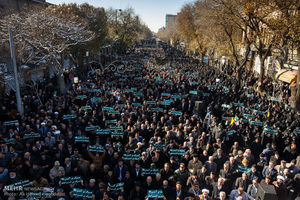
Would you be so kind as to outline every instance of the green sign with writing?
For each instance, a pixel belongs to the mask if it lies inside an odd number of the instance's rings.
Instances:
[[[148,190],[147,193],[148,198],[164,198],[163,191],[161,190]]]
[[[72,196],[77,197],[79,197],[91,199],[93,198],[93,192],[89,190],[85,189],[73,188],[72,191]]]
[[[185,153],[185,149],[170,149],[170,155],[176,155],[183,156]]]
[[[62,185],[74,183],[80,183],[82,179],[80,176],[72,176],[68,177],[62,177],[60,180]]]
[[[123,159],[126,160],[140,160],[140,154],[123,154]]]
[[[89,142],[89,138],[88,137],[80,136],[75,136],[75,142],[89,143],[87,142]]]
[[[93,152],[103,153],[104,151],[104,147],[100,145],[89,145],[88,147],[88,151]]]

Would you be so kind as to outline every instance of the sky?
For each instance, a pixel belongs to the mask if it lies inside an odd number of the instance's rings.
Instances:
[[[86,3],[90,4],[96,7],[104,7],[105,9],[110,8],[121,9],[125,9],[130,7],[134,9],[135,13],[140,16],[143,21],[152,31],[157,32],[159,28],[165,26],[165,18],[166,14],[177,14],[180,10],[184,4],[189,3],[195,0],[46,0],[47,2],[55,4],[70,3],[75,3],[79,4]]]

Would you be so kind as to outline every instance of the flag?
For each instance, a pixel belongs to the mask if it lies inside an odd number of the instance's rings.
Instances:
[[[234,120],[233,116],[230,124],[232,124],[230,125],[234,124]]]
[[[239,124],[239,118],[236,116],[235,115],[234,122],[237,127]]]
[[[270,116],[270,112],[268,112],[267,115],[268,118]]]
[[[229,118],[226,118],[226,120],[225,125],[229,125],[230,122]]]

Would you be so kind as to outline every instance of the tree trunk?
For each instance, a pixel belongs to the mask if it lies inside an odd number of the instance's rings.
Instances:
[[[66,90],[66,85],[63,74],[58,74],[57,77],[58,75],[58,80],[60,91],[61,94],[65,94]]]
[[[297,50],[298,62],[298,66],[297,81],[296,86],[297,90],[296,97],[296,110],[299,111],[300,111],[300,48],[299,46]]]

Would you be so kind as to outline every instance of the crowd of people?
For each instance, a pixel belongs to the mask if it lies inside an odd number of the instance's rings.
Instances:
[[[25,112],[23,117],[9,118],[16,107],[13,94],[5,96],[2,102],[1,113],[0,192],[1,199],[27,199],[21,195],[25,188],[43,189],[39,197],[32,193],[31,199],[60,199],[135,200],[152,199],[181,200],[185,199],[216,200],[255,200],[260,184],[274,186],[278,200],[295,199],[300,196],[300,159],[299,152],[300,114],[289,106],[274,99],[270,100],[257,94],[250,87],[255,77],[244,74],[242,85],[233,78],[229,78],[221,72],[209,66],[200,64],[190,59],[183,59],[179,61],[173,61],[163,66],[150,61],[146,51],[140,52],[141,63],[121,74],[115,71],[106,71],[102,74],[91,73],[86,81],[73,84],[71,89],[64,94],[59,93],[57,87],[50,83],[40,91],[39,98],[32,90],[22,97]],[[7,186],[23,186],[22,191],[11,191],[12,187]],[[172,57],[173,48],[165,49],[167,56]]]

